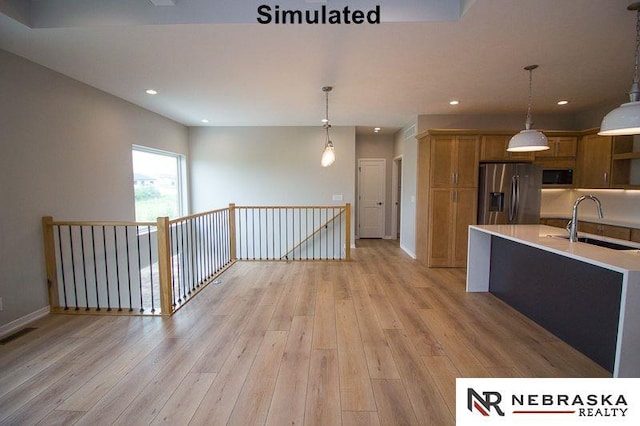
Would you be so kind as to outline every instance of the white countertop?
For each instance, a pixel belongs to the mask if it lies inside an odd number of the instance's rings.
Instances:
[[[623,273],[632,272],[640,272],[640,250],[624,251],[605,248],[585,243],[578,242],[572,243],[567,239],[556,236],[567,236],[567,232],[559,228],[542,225],[474,225],[470,228],[489,234],[497,236],[564,256]],[[607,240],[630,246],[638,246],[637,243],[598,236],[593,236],[596,239]],[[591,236],[581,232],[580,236]]]

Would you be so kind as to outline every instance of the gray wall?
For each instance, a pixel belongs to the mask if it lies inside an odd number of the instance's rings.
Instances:
[[[385,202],[385,237],[392,238],[391,226],[392,206],[392,167],[394,155],[394,139],[393,135],[377,134],[374,133],[365,135],[356,135],[356,174],[357,172],[357,161],[361,159],[386,159],[386,165],[385,175],[386,183],[386,190],[384,204]],[[358,207],[357,199],[356,201],[356,212]]]
[[[190,128],[191,186],[192,210],[198,212],[225,207],[230,203],[241,205],[335,205],[354,204],[355,192],[355,127],[332,127],[331,138],[335,146],[336,162],[325,169],[319,164],[324,145],[325,134],[321,127],[202,127]],[[334,200],[333,195],[341,195],[343,200]]]
[[[42,244],[41,217],[47,215],[62,220],[134,220],[134,200],[132,180],[131,149],[132,143],[184,154],[188,153],[188,132],[186,127],[0,49],[0,130],[2,184],[0,190],[0,294],[3,299],[4,310],[0,312],[0,327],[36,311],[48,305]]]

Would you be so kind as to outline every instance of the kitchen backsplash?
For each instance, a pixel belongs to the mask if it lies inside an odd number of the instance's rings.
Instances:
[[[546,189],[542,190],[541,209],[541,217],[545,218],[556,217],[570,218],[574,201],[580,196],[590,194],[595,195],[601,201],[605,219],[599,219],[594,204],[588,201],[581,203],[579,210],[579,219],[601,223],[640,228],[640,190],[623,190],[609,189],[605,190],[573,189]]]

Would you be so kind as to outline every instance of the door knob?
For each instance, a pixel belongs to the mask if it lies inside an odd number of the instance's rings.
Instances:
[[[384,204],[381,202],[376,203],[379,205],[380,205]]]

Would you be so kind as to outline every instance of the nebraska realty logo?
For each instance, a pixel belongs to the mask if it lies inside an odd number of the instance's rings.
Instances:
[[[505,423],[512,424],[538,424],[543,421],[545,426],[557,424],[596,425],[605,422],[626,425],[640,425],[640,379],[456,379],[456,425],[471,425]]]

